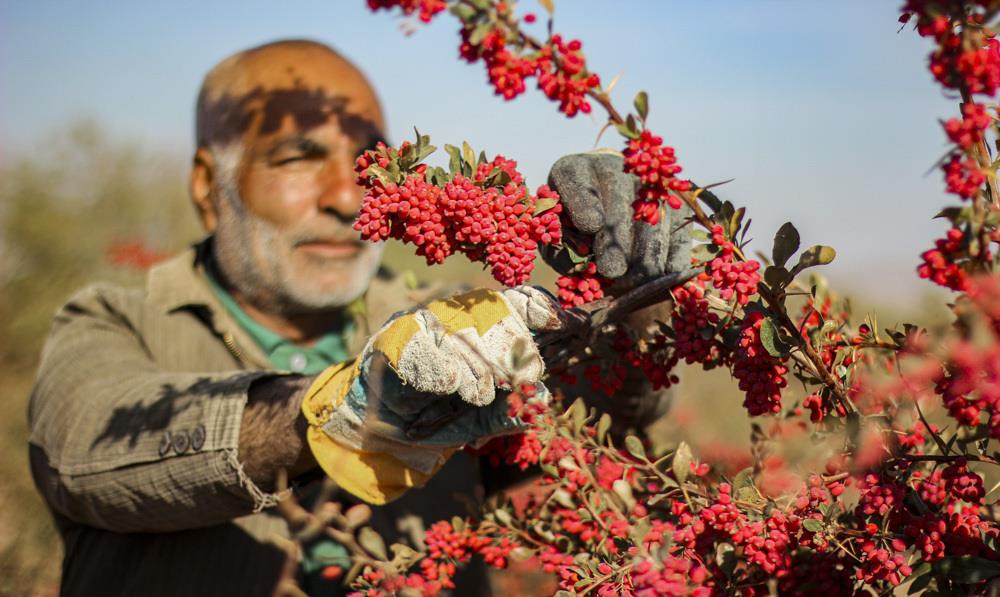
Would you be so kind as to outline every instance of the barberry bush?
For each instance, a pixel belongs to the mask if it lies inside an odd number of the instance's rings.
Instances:
[[[477,556],[498,569],[523,560],[553,576],[558,595],[734,595],[891,594],[900,589],[941,595],[985,593],[1000,586],[1000,539],[994,490],[985,485],[983,471],[1000,463],[1000,280],[996,252],[1000,214],[996,153],[1000,44],[991,26],[1000,14],[1000,0],[906,0],[899,21],[928,41],[930,75],[957,101],[956,114],[942,123],[949,148],[939,163],[945,191],[955,199],[937,215],[951,222],[947,234],[921,255],[917,275],[949,290],[953,325],[938,334],[904,323],[881,329],[874,314],[859,319],[811,268],[831,263],[836,251],[824,245],[804,246],[791,222],[777,230],[768,254],[748,253],[746,211],[683,178],[677,151],[646,126],[650,98],[641,92],[623,115],[587,65],[581,42],[556,33],[550,16],[547,36],[538,40],[524,31],[538,16],[518,13],[515,3],[496,0],[367,0],[373,10],[395,10],[427,22],[449,12],[459,23],[461,59],[482,65],[497,94],[510,101],[535,86],[567,117],[600,109],[620,137],[625,170],[639,179],[634,218],[653,225],[668,211],[689,207],[694,276],[679,284],[669,277],[613,294],[609,281],[599,275],[586,247],[573,251],[574,268],[556,282],[564,306],[578,310],[589,327],[575,355],[548,361],[551,376],[570,376],[569,362],[583,366],[585,381],[613,398],[631,369],[643,372],[657,389],[676,384],[679,364],[727,370],[744,396],[743,407],[755,422],[752,465],[737,472],[699,458],[684,441],[661,453],[635,435],[616,436],[611,418],[573,400],[539,403],[532,387],[523,387],[509,397],[510,411],[528,424],[527,432],[493,441],[481,450],[496,465],[538,470],[534,489],[518,500],[499,495],[471,517],[438,522],[426,529],[425,550],[385,545],[367,526],[367,507],[328,508],[320,519],[330,534],[352,549],[354,566],[328,572],[346,576],[359,595],[436,595],[452,587],[456,568]],[[568,222],[554,192],[543,185],[532,193],[511,160],[448,145],[449,170],[424,164],[434,149],[421,134],[397,148],[381,146],[358,159],[358,180],[367,190],[356,228],[370,241],[394,238],[410,244],[433,265],[458,252],[485,264],[499,282],[510,285],[528,280],[539,245],[559,245]],[[767,449],[792,429],[828,448],[823,461],[790,468]],[[653,302],[670,303],[673,311],[652,337],[639,337],[618,322],[629,310]],[[787,389],[790,383],[803,387],[802,398]]]

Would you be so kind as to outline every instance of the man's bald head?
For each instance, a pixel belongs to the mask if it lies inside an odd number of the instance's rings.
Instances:
[[[248,135],[253,137],[276,132],[287,118],[293,119],[301,131],[323,123],[332,115],[336,115],[346,134],[362,136],[380,135],[385,127],[381,109],[374,91],[362,73],[352,64],[328,46],[310,40],[283,40],[262,45],[232,55],[215,66],[205,77],[198,98],[196,117],[196,138],[199,147],[210,148],[226,147]]]
[[[244,306],[274,315],[307,315],[342,307],[362,294],[378,266],[382,246],[362,242],[352,224],[360,208],[364,191],[355,184],[353,166],[358,156],[383,138],[384,121],[376,95],[359,70],[330,48],[316,42],[295,40],[276,42],[243,51],[222,61],[207,74],[198,97],[196,121],[197,142],[190,182],[191,197],[207,231],[213,234],[214,259],[227,285]]]

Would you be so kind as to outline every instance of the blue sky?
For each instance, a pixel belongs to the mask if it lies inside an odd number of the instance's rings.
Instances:
[[[925,68],[929,45],[909,30],[897,34],[898,0],[715,0],[556,0],[556,30],[582,39],[592,68],[607,81],[623,72],[613,95],[619,106],[628,106],[636,90],[647,89],[651,99],[650,126],[676,148],[688,175],[700,184],[734,178],[719,194],[749,208],[757,248],[769,249],[772,233],[787,219],[796,223],[805,243],[833,244],[840,254],[829,272],[834,283],[871,289],[885,301],[904,300],[929,287],[912,273],[921,253],[944,228],[931,218],[946,200],[938,172],[924,176],[946,148],[937,120],[957,113],[957,104],[940,93]],[[31,150],[40,137],[80,116],[93,116],[120,136],[180,154],[191,152],[192,108],[201,77],[213,64],[236,50],[282,37],[308,37],[330,43],[357,63],[379,89],[395,141],[410,135],[415,124],[438,144],[468,140],[474,147],[518,159],[531,184],[541,183],[550,164],[562,154],[591,149],[601,122],[585,116],[567,121],[535,91],[509,104],[493,96],[481,68],[458,61],[454,21],[446,16],[407,37],[400,33],[401,20],[385,13],[369,14],[363,0],[230,0],[147,3],[137,1],[23,0],[0,4],[0,135],[4,153]],[[530,0],[521,9],[539,11]],[[603,140],[618,145],[614,134]]]

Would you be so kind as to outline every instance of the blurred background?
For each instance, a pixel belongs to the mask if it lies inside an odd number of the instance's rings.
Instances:
[[[0,396],[0,595],[51,594],[56,588],[60,558],[58,539],[28,477],[26,458],[26,403],[39,350],[54,310],[74,289],[97,279],[139,284],[144,267],[198,239],[200,232],[186,197],[185,178],[192,149],[193,106],[202,75],[219,60],[240,49],[281,38],[312,38],[332,45],[360,66],[379,90],[395,143],[411,136],[414,125],[440,145],[467,140],[476,148],[517,158],[532,187],[543,182],[549,165],[563,154],[592,149],[602,122],[584,115],[568,121],[534,90],[510,104],[492,95],[481,67],[458,61],[455,22],[446,16],[419,28],[386,13],[370,14],[363,0],[109,2],[5,0],[0,11]],[[914,275],[918,257],[945,228],[931,218],[944,202],[940,173],[933,167],[946,148],[938,120],[958,114],[957,101],[941,95],[926,69],[927,44],[908,29],[898,33],[898,2],[782,0],[696,2],[675,0],[556,0],[556,31],[582,39],[591,67],[606,83],[621,75],[612,97],[622,107],[642,88],[651,94],[650,126],[675,147],[688,176],[703,185],[733,178],[717,194],[749,209],[757,249],[768,251],[774,231],[787,219],[796,223],[805,244],[826,243],[838,249],[837,261],[826,271],[833,287],[853,296],[856,314],[875,308],[894,314],[881,322],[903,319],[929,324],[944,318],[944,297]],[[735,461],[744,456],[750,426],[726,372],[687,374],[671,418],[659,429],[665,442],[686,439],[704,453]],[[390,248],[389,264],[421,275],[488,281],[479,268],[458,261],[430,272],[403,247]],[[533,1],[524,1],[519,10],[545,15]],[[551,273],[543,270],[536,281],[550,285]],[[607,133],[602,142],[618,147],[617,136]]]

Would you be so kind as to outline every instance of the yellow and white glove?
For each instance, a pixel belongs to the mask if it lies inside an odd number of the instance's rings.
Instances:
[[[545,369],[531,332],[557,330],[564,325],[561,309],[552,297],[540,289],[524,286],[500,291],[479,289],[395,315],[370,339],[358,359],[332,367],[321,373],[306,394],[302,409],[309,423],[308,442],[317,462],[339,486],[369,503],[382,504],[399,496],[409,488],[421,486],[461,447],[520,430],[522,423],[508,415],[506,399],[496,399],[500,388],[503,397],[513,384],[536,384],[538,398],[548,400],[548,392],[539,381]]]

